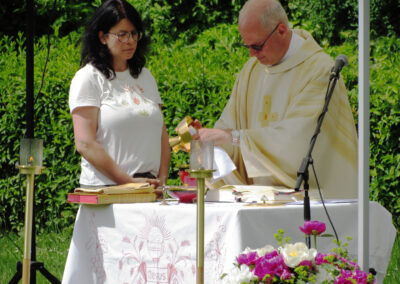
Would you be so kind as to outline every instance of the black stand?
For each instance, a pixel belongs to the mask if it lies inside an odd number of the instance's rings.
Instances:
[[[44,277],[49,280],[50,283],[56,284],[60,284],[61,282],[47,270],[42,262],[37,262],[36,259],[36,253],[35,230],[35,225],[34,218],[35,212],[34,208],[34,204],[33,202],[32,227],[32,242],[31,251],[30,274],[30,279],[29,283],[32,284],[36,284],[36,272],[37,270],[41,272]],[[17,284],[22,277],[22,269],[23,267],[22,262],[18,261],[16,265],[17,272],[15,273],[13,277],[10,281],[9,284]]]
[[[33,208],[32,224],[33,222],[32,231],[32,244],[31,251],[30,274],[30,284],[36,284],[36,270],[40,271],[43,276],[47,279],[48,279],[50,283],[56,284],[60,284],[61,282],[47,270],[42,262],[37,262],[36,259],[36,250],[35,233],[34,212],[35,210]],[[18,261],[16,265],[17,272],[14,275],[9,284],[17,284],[22,277],[22,262]]]
[[[27,91],[26,98],[26,110],[27,130],[26,134],[28,138],[34,138],[34,101],[33,97],[34,83],[33,76],[34,68],[34,64],[33,34],[34,29],[33,26],[33,13],[34,9],[33,0],[27,0],[27,27],[26,56],[26,87]],[[36,259],[35,222],[35,206],[33,201],[32,224],[32,238],[30,270],[30,284],[36,284],[36,270],[40,271],[44,277],[52,283],[57,284],[62,283],[47,270],[42,262],[37,262]],[[18,283],[22,276],[22,270],[23,266],[21,262],[17,262],[16,267],[17,271],[9,283]]]
[[[331,98],[339,76],[339,72],[335,73],[332,73],[328,87],[327,94],[325,99],[325,103],[322,112],[318,118],[318,122],[314,133],[311,139],[309,149],[306,156],[303,160],[299,169],[297,173],[297,179],[295,187],[295,191],[299,191],[299,190],[304,180],[304,221],[311,221],[311,215],[309,193],[309,182],[308,184],[309,176],[308,169],[309,165],[313,163],[312,154],[313,149],[317,138],[320,132],[321,126],[326,113],[328,110],[328,106]],[[309,248],[311,248],[311,241],[310,236],[306,235],[306,243]]]
[[[45,269],[43,263],[34,261],[32,261],[31,264],[31,270],[34,274],[31,274],[30,283],[36,283],[35,270],[39,270],[51,283],[61,283],[58,279],[51,274]],[[17,272],[9,283],[18,283],[22,276],[22,264],[21,262],[17,262]]]

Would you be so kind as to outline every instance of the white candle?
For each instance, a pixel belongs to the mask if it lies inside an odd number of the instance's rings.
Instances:
[[[213,165],[214,145],[212,141],[191,140],[190,164],[190,168],[196,170],[203,169],[207,170],[211,170],[213,169]]]

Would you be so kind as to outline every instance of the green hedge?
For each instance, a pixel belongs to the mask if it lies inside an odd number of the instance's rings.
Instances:
[[[315,38],[321,42],[325,40],[332,44],[338,45],[346,41],[346,37],[341,33],[348,30],[357,30],[358,26],[358,0],[321,0],[317,1],[313,0],[293,0],[288,3],[290,14],[290,19],[297,25],[305,27],[309,30],[313,30]],[[398,16],[400,12],[400,2],[397,0],[370,0],[370,25],[372,38],[377,38],[381,36],[400,36],[400,17]]]
[[[392,213],[395,226],[400,230],[400,91],[400,75],[395,66],[400,66],[400,40],[395,37],[382,37],[376,40],[372,40],[370,44],[370,94],[369,98],[370,102],[370,199],[378,201]],[[356,123],[358,118],[358,56],[357,45],[352,44],[357,40],[355,34],[346,33],[347,41],[339,47],[326,48],[333,58],[339,54],[346,54],[349,58],[349,66],[345,67],[342,72],[347,87],[349,91],[349,96]]]
[[[153,48],[148,60],[148,67],[156,78],[162,98],[165,104],[164,115],[169,134],[173,137],[175,125],[186,115],[190,115],[201,120],[205,126],[212,126],[221,112],[228,98],[236,76],[248,56],[247,51],[237,47],[236,43],[240,40],[236,25],[222,24],[198,34],[198,40],[188,45],[183,39],[179,39],[166,46],[161,35],[153,35]],[[52,48],[50,52],[50,59],[42,91],[38,98],[35,109],[35,137],[44,138],[44,164],[47,170],[35,178],[36,208],[36,223],[39,229],[60,229],[68,226],[72,226],[77,207],[66,203],[66,193],[72,191],[78,184],[80,158],[74,147],[72,123],[68,107],[68,92],[71,79],[79,67],[79,37],[75,32],[60,39],[52,39]],[[380,202],[393,214],[396,226],[400,228],[400,219],[399,164],[400,160],[399,137],[399,74],[393,71],[393,66],[399,66],[399,57],[400,41],[394,37],[384,37],[372,42],[371,66],[371,198]],[[22,229],[24,217],[24,176],[20,178],[14,164],[18,161],[19,142],[25,129],[25,55],[22,36],[12,39],[4,36],[0,41],[0,177],[0,229],[17,230]],[[354,44],[356,37],[355,33],[348,32],[346,42],[339,47],[324,47],[333,58],[340,54],[346,54],[350,61],[349,66],[343,69],[342,74],[346,82],[353,111],[357,119],[357,48]],[[42,37],[35,47],[35,95],[38,89],[46,54],[46,38]],[[179,184],[177,165],[188,163],[188,154],[180,152],[172,155],[170,174],[170,184]]]
[[[180,37],[192,41],[203,31],[222,23],[236,23],[238,12],[247,0],[207,0],[127,0],[140,11],[145,22],[150,30],[150,34],[159,34],[165,42],[171,43]],[[290,18],[296,25],[300,25],[310,30],[314,30],[316,39],[320,41],[325,40],[336,45],[345,41],[341,33],[348,30],[356,30],[358,23],[358,0],[281,0],[282,4],[288,13]],[[103,1],[99,0],[35,0],[35,33],[40,36],[48,33],[49,27],[58,35],[64,36],[83,27],[88,17]],[[400,35],[400,2],[396,0],[370,0],[371,37]],[[26,17],[25,12],[26,0],[14,0],[0,2],[0,35],[16,35],[20,31],[25,31]]]
[[[49,61],[43,87],[35,105],[35,137],[44,139],[44,164],[46,168],[43,173],[35,178],[36,208],[37,225],[41,228],[60,228],[70,225],[73,220],[75,210],[65,202],[65,193],[72,190],[76,184],[76,178],[79,174],[79,157],[75,152],[72,126],[68,106],[68,93],[70,81],[78,66],[79,58],[79,50],[76,45],[78,37],[72,34],[57,42],[52,42]],[[25,54],[22,36],[15,40],[5,37],[0,40],[0,142],[1,163],[0,188],[0,228],[9,228],[17,230],[23,226],[24,213],[25,176],[19,177],[18,170],[14,167],[19,158],[19,141],[23,137],[26,128],[25,109],[26,88],[25,83]],[[47,52],[47,42],[45,36],[35,46],[35,96],[38,91]]]

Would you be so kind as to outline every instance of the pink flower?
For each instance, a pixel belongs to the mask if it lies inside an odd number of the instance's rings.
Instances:
[[[266,274],[268,274],[272,276],[270,277],[277,276],[280,278],[283,276],[285,278],[290,277],[290,273],[289,269],[284,262],[283,256],[276,251],[267,254],[262,257],[261,257],[256,260],[256,264],[254,270],[254,274],[260,278],[258,279],[263,279]]]
[[[318,253],[315,259],[315,261],[316,265],[320,265],[324,263],[332,263],[337,259],[337,255],[333,253],[324,254],[320,253]]]
[[[300,262],[299,266],[304,266],[308,267],[310,271],[312,270],[313,266],[312,261],[306,260],[304,260]]]
[[[238,261],[239,266],[243,264],[247,265],[248,266],[255,264],[256,260],[258,257],[257,252],[255,251],[250,251],[252,252],[240,254],[237,258],[237,263]]]
[[[305,221],[304,224],[304,229],[303,227],[299,227],[300,230],[307,235],[319,235],[324,232],[325,232],[326,228],[326,224],[318,221]]]
[[[361,284],[368,283],[368,273],[365,272],[361,270],[357,270],[353,271],[349,270],[341,270],[340,276],[337,279],[334,283],[336,284],[350,283],[350,284],[354,283]],[[374,281],[371,283],[375,283],[375,279]]]

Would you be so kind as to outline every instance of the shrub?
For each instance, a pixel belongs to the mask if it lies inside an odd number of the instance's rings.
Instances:
[[[358,24],[358,0],[323,0],[319,1],[309,0],[296,0],[288,2],[290,18],[296,26],[299,25],[304,27],[308,30],[314,30],[313,34],[318,41],[328,40],[329,43],[336,45],[343,43],[346,39],[341,33],[348,30],[357,30]],[[400,12],[400,2],[397,0],[389,0],[385,1],[379,0],[370,0],[370,20],[371,34],[373,38],[386,35],[391,36],[400,35],[400,19],[398,15]]]
[[[127,0],[131,3],[141,12],[143,19],[146,23],[152,35],[156,35],[167,44],[174,41],[179,38],[192,42],[204,31],[221,23],[236,23],[238,12],[246,0],[234,0],[230,1],[220,0],[207,1],[197,0],[190,1],[180,0],[141,0],[137,1]]]
[[[61,228],[71,223],[71,219],[74,208],[65,202],[65,193],[71,191],[76,184],[79,173],[79,157],[75,152],[71,120],[68,107],[68,93],[70,81],[78,67],[79,53],[76,46],[70,42],[77,42],[77,34],[72,34],[55,43],[50,52],[50,56],[45,79],[41,92],[37,94],[47,51],[46,49],[47,43],[45,36],[35,45],[35,94],[37,98],[35,106],[35,137],[44,139],[44,164],[46,168],[41,175],[35,178],[35,192],[36,218],[40,227]],[[0,40],[0,48],[1,52],[0,61],[0,150],[1,154],[0,165],[2,170],[0,176],[0,213],[1,219],[0,228],[9,228],[17,230],[22,227],[24,213],[23,198],[25,190],[22,186],[25,180],[25,176],[20,177],[23,181],[19,183],[18,170],[14,167],[19,158],[19,145],[26,129],[25,112],[25,52],[22,47],[25,41],[20,35],[15,41],[10,38],[5,37]]]
[[[101,0],[36,0],[32,3],[34,8],[32,12],[34,17],[34,31],[35,35],[41,36],[48,33],[50,28],[57,34],[63,36],[67,35],[71,32],[77,30],[85,24],[87,17],[93,13],[95,7],[99,5]],[[26,12],[27,1],[23,0],[14,0],[12,1],[2,1],[0,4],[0,26],[2,27],[0,31],[0,36],[4,35],[15,36],[20,32],[25,32],[27,19]]]
[[[382,37],[371,42],[370,67],[370,94],[369,98],[370,102],[370,199],[378,201],[392,213],[394,225],[398,228],[400,228],[400,137],[400,101],[399,97],[400,83],[400,76],[397,72],[393,72],[393,66],[398,66],[400,63],[400,40],[395,37]],[[347,33],[348,39],[342,46],[329,48],[326,48],[333,58],[338,54],[346,54],[349,58],[349,66],[343,69],[342,73],[348,89],[350,101],[356,122],[358,118],[358,55],[357,46],[352,43],[356,39]]]

